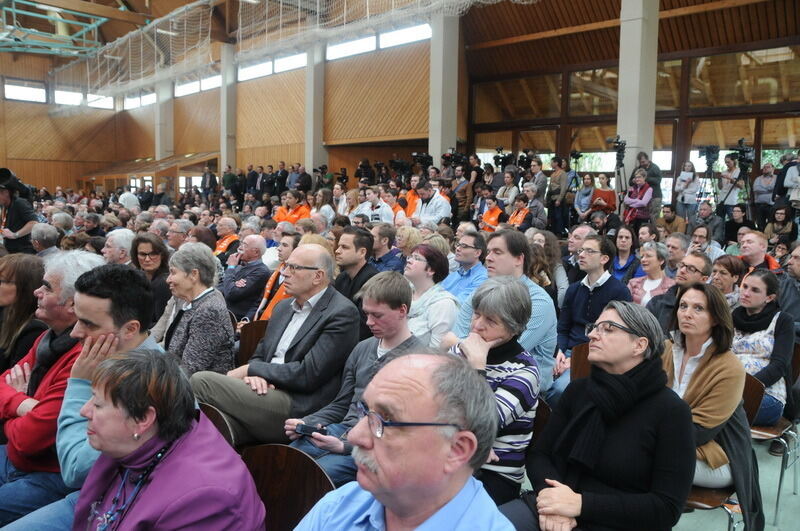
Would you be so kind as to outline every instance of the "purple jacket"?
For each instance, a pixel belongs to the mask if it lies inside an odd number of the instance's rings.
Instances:
[[[265,509],[249,472],[242,460],[222,437],[205,415],[199,412],[199,421],[193,421],[190,430],[175,441],[154,469],[132,503],[109,529],[120,530],[141,530],[150,529],[208,531],[227,529],[246,531],[264,529]],[[122,490],[117,507],[124,504],[135,487],[140,471],[146,468],[166,443],[158,437],[154,437],[137,450],[124,458],[116,460],[102,454],[91,469],[82,489],[76,506],[73,530],[97,529],[98,516],[109,510],[125,470],[130,470],[128,483]],[[94,522],[87,528],[90,516]],[[96,503],[97,513],[91,509]]]

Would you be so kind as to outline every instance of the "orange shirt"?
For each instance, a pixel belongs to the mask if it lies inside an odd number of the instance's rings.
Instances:
[[[278,210],[273,218],[277,222],[287,221],[294,224],[301,219],[310,218],[311,215],[309,207],[304,205],[297,205],[294,209],[288,210],[282,206],[278,208]]]
[[[525,218],[529,214],[529,209],[525,208],[522,209],[518,209],[513,212],[509,218],[508,223],[517,227],[522,224]]]
[[[234,233],[223,237],[219,239],[214,250],[213,255],[217,256],[227,251],[229,245],[234,241],[236,241],[240,238]]]
[[[491,209],[486,211],[482,216],[482,220],[487,226],[483,227],[482,230],[488,232],[493,232],[497,229],[494,228],[500,223],[499,218],[504,211],[497,206],[495,206]],[[490,225],[493,227],[488,226]]]
[[[414,190],[408,190],[406,196],[407,206],[405,210],[407,217],[412,218],[416,210],[417,204],[419,200],[419,194]]]

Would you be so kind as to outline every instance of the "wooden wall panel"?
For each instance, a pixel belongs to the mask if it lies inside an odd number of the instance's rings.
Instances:
[[[237,85],[237,150],[263,147],[268,148],[284,145],[298,145],[304,143],[305,89],[305,69],[300,69],[244,82]]]
[[[8,166],[26,183],[38,187],[47,187],[52,193],[57,185],[65,187],[76,187],[79,178],[87,173],[107,166],[108,162],[86,162],[43,160],[7,159]]]
[[[5,132],[6,156],[10,159],[26,159],[76,161],[116,161],[115,136],[115,115],[113,111],[83,108],[64,108],[42,104],[10,101],[5,101]]]
[[[464,44],[463,32],[461,32],[459,44],[459,49],[457,110],[457,128],[456,135],[458,142],[467,143],[469,111],[469,75],[468,66]]]
[[[220,147],[219,138],[220,125],[219,118],[219,88],[175,99],[173,112],[174,124],[174,148],[176,154],[219,151]]]
[[[324,141],[328,144],[373,142],[378,141],[420,139],[428,137],[429,90],[429,42],[425,41],[326,63]]]
[[[122,161],[155,156],[155,104],[127,111],[122,111],[116,114],[116,138],[117,160]]]
[[[0,53],[0,74],[9,77],[36,80],[45,80],[48,72],[52,67],[52,63],[49,57],[33,54]]]
[[[364,145],[332,146],[328,147],[328,167],[335,172],[339,172],[342,167],[346,168],[350,177],[349,186],[353,187],[356,183],[354,177],[359,161],[363,158],[368,158],[371,164],[380,161],[387,164],[390,159],[398,158],[411,162],[411,152],[427,152],[427,139],[417,143],[394,144],[382,146],[378,145]]]
[[[242,148],[237,148],[236,161],[237,167],[244,169],[249,164],[256,166],[261,165],[265,166],[271,164],[277,169],[277,165],[280,160],[286,161],[287,166],[293,163],[303,161],[304,153],[304,143],[300,143]]]

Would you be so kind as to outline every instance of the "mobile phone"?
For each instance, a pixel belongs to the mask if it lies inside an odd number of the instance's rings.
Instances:
[[[327,435],[327,427],[317,427],[301,423],[295,426],[296,433],[307,436],[310,436],[314,433],[319,433],[323,435]]]

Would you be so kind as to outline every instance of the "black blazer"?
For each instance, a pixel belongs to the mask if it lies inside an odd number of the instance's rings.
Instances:
[[[332,402],[339,390],[342,370],[348,356],[358,342],[359,332],[359,314],[355,305],[329,285],[292,341],[284,357],[284,364],[269,363],[274,357],[282,335],[294,315],[292,305],[294,298],[283,300],[275,307],[264,337],[258,345],[249,363],[248,375],[261,377],[290,395],[292,402],[289,415],[298,418],[318,410]]]

